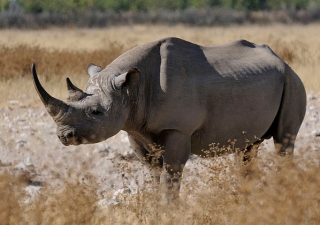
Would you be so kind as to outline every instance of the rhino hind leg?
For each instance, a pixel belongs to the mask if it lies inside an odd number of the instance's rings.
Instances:
[[[259,171],[258,162],[256,158],[258,153],[258,149],[260,145],[263,141],[263,139],[257,141],[243,150],[235,153],[235,159],[236,165],[242,177],[250,179],[257,175],[258,175]]]
[[[250,164],[255,157],[257,157],[258,149],[260,145],[263,141],[265,139],[259,139],[259,140],[255,142],[251,145],[246,148],[247,149],[243,150],[243,155],[242,160],[244,165]]]
[[[258,160],[257,159],[258,149],[263,140],[260,140],[251,145],[247,148],[245,150],[243,153],[242,162],[243,162],[243,166],[241,167],[241,171],[244,178],[253,178],[259,174]]]
[[[306,107],[306,93],[303,85],[300,79],[294,72],[291,68],[287,67],[285,82],[281,103],[279,111],[270,131],[271,136],[273,136],[275,146],[278,154],[282,156],[289,156],[293,154],[295,140],[305,115]]]

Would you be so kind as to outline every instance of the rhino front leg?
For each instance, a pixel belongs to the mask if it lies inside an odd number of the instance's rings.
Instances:
[[[154,182],[154,187],[156,188],[159,186],[161,173],[162,172],[163,164],[162,152],[151,152],[147,150],[146,149],[141,142],[136,139],[135,137],[130,134],[128,134],[128,138],[130,143],[130,147],[134,150],[135,154],[141,162],[145,162],[149,168],[153,178]]]
[[[168,200],[177,199],[179,195],[180,186],[183,168],[189,157],[191,151],[191,147],[190,138],[178,131],[174,130],[167,130],[162,133],[161,138],[161,142],[164,147],[164,152],[163,156],[164,164],[166,169],[166,173],[164,175],[165,180],[164,189],[166,196]]]

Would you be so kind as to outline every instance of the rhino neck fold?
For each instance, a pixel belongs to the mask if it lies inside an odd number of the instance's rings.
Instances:
[[[132,88],[128,89],[128,97],[127,95],[128,100],[127,104],[129,104],[129,115],[124,125],[123,131],[124,130],[128,132],[129,132],[133,130],[139,130],[143,131],[146,126],[146,118],[148,107],[147,103],[149,98],[149,92],[150,88],[145,86],[147,86],[146,77],[145,77],[141,79],[139,85],[135,87],[137,88]]]

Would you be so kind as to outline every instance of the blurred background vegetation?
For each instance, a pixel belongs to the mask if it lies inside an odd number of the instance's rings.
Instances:
[[[86,10],[94,10],[105,11],[112,10],[120,12],[127,11],[147,11],[163,9],[166,10],[184,10],[189,8],[204,9],[212,7],[218,7],[239,10],[267,10],[290,9],[306,9],[312,7],[319,6],[320,0],[173,0],[175,1],[169,0],[0,0],[0,10],[7,10],[11,7],[20,7],[25,13],[33,13],[52,12],[61,13],[80,12]]]
[[[307,23],[320,20],[320,0],[173,0],[69,0],[0,0],[0,28],[9,27],[27,27],[31,28],[44,27],[52,25],[58,25],[71,24],[80,27],[101,27],[109,25],[140,23],[158,23],[175,24],[179,23],[191,25],[208,25],[238,23],[236,24],[248,23],[261,23],[278,22],[285,23],[298,22]]]

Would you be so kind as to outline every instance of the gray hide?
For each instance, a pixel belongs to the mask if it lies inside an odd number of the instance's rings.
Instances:
[[[153,168],[166,166],[167,171],[168,189],[174,186],[177,193],[183,167],[191,153],[200,155],[213,143],[227,146],[236,139],[232,152],[237,148],[243,150],[268,138],[273,137],[280,155],[292,155],[295,139],[305,114],[306,104],[306,96],[304,87],[300,79],[289,66],[285,63],[267,45],[258,45],[242,40],[212,47],[204,47],[176,38],[167,38],[133,48],[117,58],[104,69],[93,65],[87,67],[90,77],[85,93],[68,81],[69,101],[65,102],[55,99],[45,92],[38,81],[34,65],[33,72],[37,90],[48,111],[58,125],[57,134],[64,145],[92,143],[100,142],[123,130],[128,133],[131,146],[139,158],[146,158]],[[164,151],[158,151],[152,144],[163,146]]]

